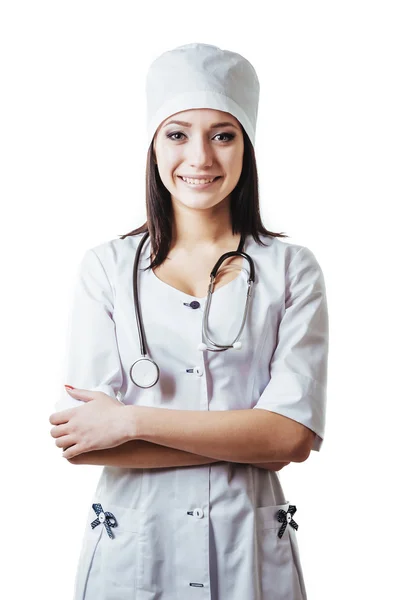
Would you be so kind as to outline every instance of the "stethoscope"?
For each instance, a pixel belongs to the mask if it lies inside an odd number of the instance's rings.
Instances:
[[[252,258],[242,250],[245,238],[242,235],[240,241],[237,251],[231,251],[226,253],[221,256],[211,271],[206,303],[202,325],[202,332],[204,337],[213,347],[209,347],[203,342],[198,345],[198,349],[202,351],[221,352],[231,348],[238,350],[242,345],[240,341],[237,341],[244,327],[248,311],[249,303],[252,292],[252,287],[255,277],[255,270]],[[210,339],[207,331],[208,323],[208,319],[215,278],[220,267],[224,260],[232,256],[242,256],[249,262],[250,268],[250,273],[247,281],[248,285],[244,313],[241,325],[237,335],[231,344],[225,345],[221,345],[216,343]],[[137,359],[132,365],[130,371],[130,377],[133,383],[139,387],[144,388],[149,388],[156,384],[159,378],[159,368],[155,361],[151,359],[147,356],[147,348],[145,340],[140,305],[139,305],[137,284],[138,280],[138,265],[141,252],[143,245],[150,235],[148,230],[144,235],[139,244],[136,252],[133,270],[133,290],[136,319],[140,342],[141,358]]]

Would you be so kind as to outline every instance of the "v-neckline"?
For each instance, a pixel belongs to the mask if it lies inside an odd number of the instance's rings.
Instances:
[[[173,286],[162,280],[156,275],[152,269],[149,269],[150,274],[153,279],[157,282],[160,287],[164,287],[170,291],[170,292],[185,298],[185,299],[190,298],[198,301],[199,302],[204,302],[207,298],[208,293],[202,297],[198,297],[185,292]],[[224,288],[227,288],[236,282],[239,278],[243,276],[243,268],[245,268],[247,261],[243,256],[241,265],[240,270],[236,277],[230,281],[218,288],[213,290],[212,296],[218,295]],[[242,250],[243,252],[247,252],[248,240],[248,236],[244,242]],[[150,240],[148,237],[147,243],[148,241],[147,250],[151,249],[150,248]],[[147,251],[146,258],[150,259],[150,252]]]

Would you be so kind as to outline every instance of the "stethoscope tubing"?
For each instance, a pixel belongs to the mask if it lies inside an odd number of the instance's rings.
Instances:
[[[225,351],[230,348],[240,348],[241,344],[237,341],[243,330],[246,320],[249,306],[249,302],[252,294],[252,286],[255,280],[255,269],[253,259],[246,253],[242,251],[245,238],[242,234],[237,251],[231,251],[221,255],[211,272],[202,326],[203,337],[215,348],[208,348],[206,345],[202,344],[204,350],[215,352]],[[207,330],[208,318],[215,279],[219,268],[224,261],[231,256],[241,256],[248,261],[250,268],[250,273],[248,279],[248,288],[243,316],[239,332],[231,344],[227,345],[218,344],[210,338]],[[152,387],[159,380],[159,367],[155,362],[147,356],[147,346],[145,338],[140,304],[138,298],[138,266],[143,246],[151,233],[147,230],[140,241],[136,253],[133,268],[133,293],[135,313],[140,345],[141,358],[135,361],[130,370],[130,376],[133,383],[143,388]],[[134,367],[142,361],[148,361],[145,366],[150,367],[149,378],[152,370],[153,377],[150,381],[149,385],[142,385],[135,380],[132,374]]]
[[[147,349],[144,332],[142,324],[142,320],[141,309],[138,299],[138,266],[143,245],[150,235],[148,230],[141,239],[136,252],[133,268],[133,292],[136,321],[139,335],[140,347],[140,351],[142,356],[147,356]]]

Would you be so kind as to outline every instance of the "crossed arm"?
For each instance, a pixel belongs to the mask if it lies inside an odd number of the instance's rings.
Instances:
[[[207,457],[141,440],[133,440],[112,448],[83,453],[67,461],[73,464],[105,465],[117,467],[141,469],[142,468],[161,468],[202,465],[220,462],[226,462]],[[290,463],[276,460],[275,462],[251,463],[255,467],[277,471]]]
[[[72,464],[92,464],[131,468],[159,468],[198,465],[222,462],[231,462],[246,463],[263,469],[278,470],[292,461],[301,462],[306,459],[310,451],[311,431],[295,421],[281,415],[267,411],[231,411],[227,414],[223,412],[204,414],[200,412],[186,411],[169,411],[165,409],[140,409],[141,421],[137,419],[134,407],[130,407],[132,418],[132,428],[128,436],[129,441],[112,448],[83,453],[69,460]],[[307,446],[308,452],[304,452]]]

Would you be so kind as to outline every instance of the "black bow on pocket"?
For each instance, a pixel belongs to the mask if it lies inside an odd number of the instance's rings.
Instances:
[[[104,525],[110,538],[113,538],[114,536],[110,528],[118,526],[116,519],[112,513],[108,511],[104,512],[100,503],[94,503],[92,506],[97,516],[97,517],[91,524],[92,529],[93,529],[102,522]]]
[[[279,522],[283,523],[278,532],[278,537],[281,538],[288,524],[290,524],[296,531],[298,528],[298,524],[294,521],[292,517],[295,513],[297,509],[295,505],[289,505],[288,510],[286,511],[282,509],[279,510],[276,515]]]

